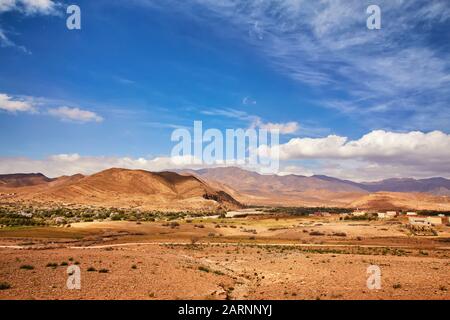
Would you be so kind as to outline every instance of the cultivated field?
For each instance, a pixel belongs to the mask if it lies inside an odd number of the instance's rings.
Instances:
[[[115,221],[75,223],[70,228],[56,227],[26,227],[4,228],[0,230],[0,298],[5,299],[450,299],[450,227],[437,227],[437,236],[422,237],[412,236],[402,220],[384,221],[341,221],[335,217],[294,217],[282,216],[250,216],[242,218],[210,218],[180,219],[176,221],[135,222]],[[370,290],[367,286],[367,267],[378,264],[382,272],[382,289]],[[81,269],[81,290],[67,290],[67,266],[77,264]]]

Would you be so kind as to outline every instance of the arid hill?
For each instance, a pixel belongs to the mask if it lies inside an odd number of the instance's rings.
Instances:
[[[48,183],[52,181],[52,179],[48,178],[42,174],[38,173],[31,174],[18,174],[0,175],[0,187],[5,187],[14,188],[18,187],[31,186]]]
[[[20,201],[33,201],[41,203],[58,203],[121,207],[131,207],[161,210],[216,210],[222,208],[235,208],[241,205],[225,192],[213,188],[194,176],[186,176],[171,172],[154,173],[142,170],[110,169],[88,176],[79,175],[54,179],[44,184],[16,188],[12,189],[17,195],[11,200]]]

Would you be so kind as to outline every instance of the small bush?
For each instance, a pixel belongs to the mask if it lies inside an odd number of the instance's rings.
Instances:
[[[68,266],[68,263],[67,262],[63,262],[59,265],[64,266]]]
[[[131,267],[133,269],[137,269],[137,267],[134,263]]]
[[[347,235],[346,233],[342,232],[337,232],[333,233],[333,236],[344,237],[348,236]]]
[[[396,289],[400,289],[401,288],[401,284],[399,283],[397,283],[393,285],[393,288]]]
[[[34,268],[34,266],[30,265],[24,265],[20,266],[20,269],[27,270],[33,270]]]
[[[104,268],[102,269],[101,269],[97,272],[102,273],[108,273],[109,271],[109,270]]]
[[[6,290],[11,288],[11,285],[9,283],[5,282],[0,282],[0,290]]]
[[[198,270],[209,273],[210,271],[210,269],[206,267],[202,266],[200,266],[199,265]]]
[[[49,263],[45,266],[48,267],[55,268],[59,265],[56,263]]]
[[[94,267],[90,267],[86,270],[89,272],[93,272],[97,271]]]

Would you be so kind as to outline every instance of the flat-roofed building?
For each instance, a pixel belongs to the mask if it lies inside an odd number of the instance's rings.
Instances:
[[[410,224],[414,226],[425,226],[429,227],[432,225],[427,219],[427,217],[409,217],[408,219]]]
[[[430,216],[426,218],[428,219],[427,220],[430,224],[435,225],[439,225],[448,224],[449,222],[449,221],[448,217],[436,216]]]

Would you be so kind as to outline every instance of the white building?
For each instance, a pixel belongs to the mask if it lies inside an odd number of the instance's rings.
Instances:
[[[446,224],[450,221],[449,220],[448,218],[444,216],[445,217],[437,216],[429,216],[428,218],[427,216],[427,221],[432,225],[441,225]]]
[[[431,227],[431,223],[426,219],[428,218],[422,217],[409,217],[409,223],[414,226],[424,226]]]

